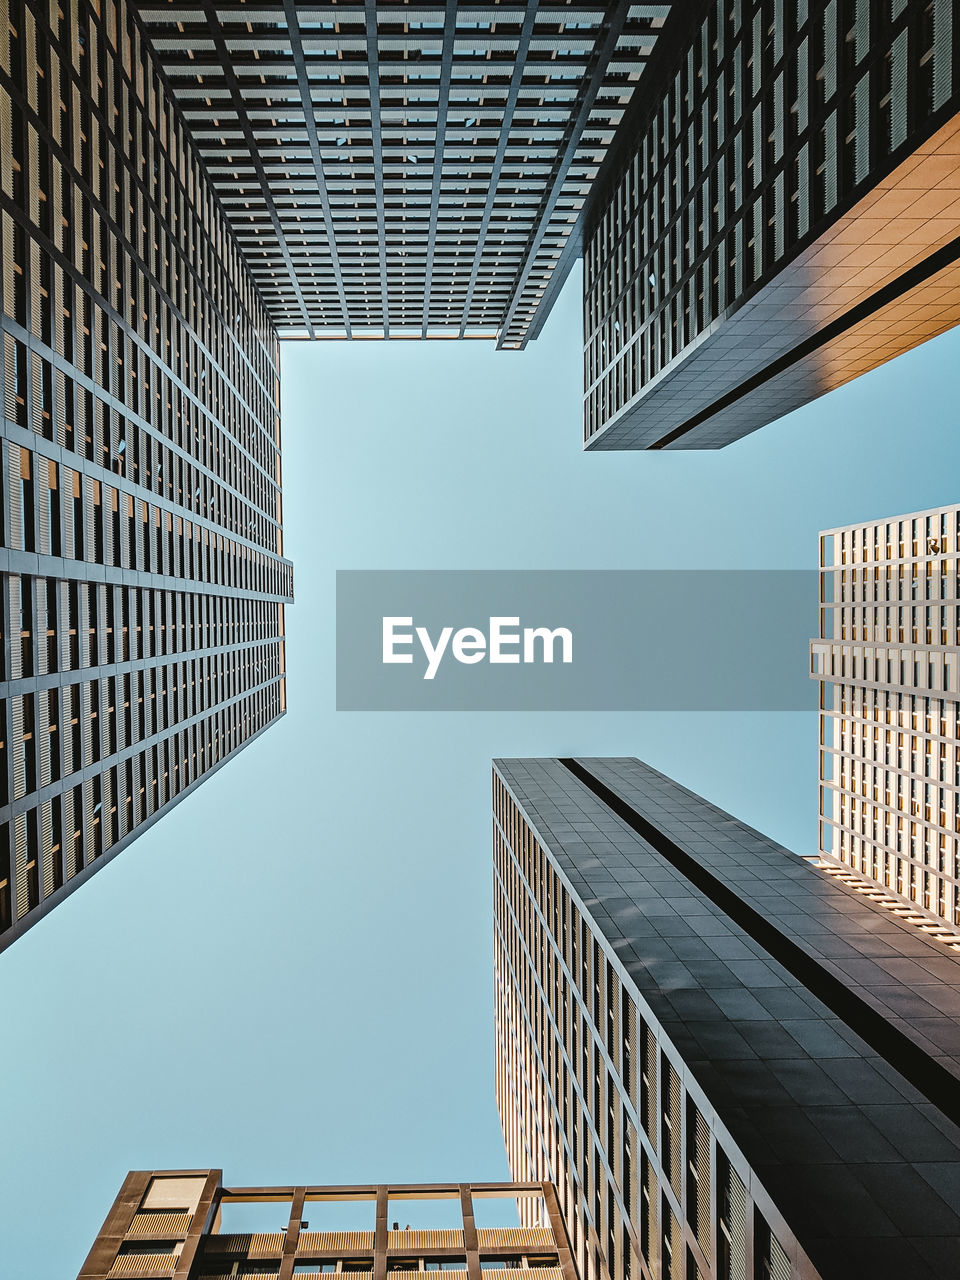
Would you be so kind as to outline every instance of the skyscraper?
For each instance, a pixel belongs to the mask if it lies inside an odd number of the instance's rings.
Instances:
[[[54,10],[26,0],[1,0],[0,143],[3,302],[2,553],[4,723],[0,732],[0,948],[8,944],[198,782],[281,714],[284,707],[284,604],[292,598],[291,567],[283,557],[279,421],[279,336],[496,336],[501,345],[520,347],[535,334],[579,249],[579,227],[587,193],[657,41],[668,7],[588,4],[576,9],[474,9],[449,3],[411,12],[395,4],[346,4],[315,12],[292,3],[194,8],[70,0]]]
[[[960,964],[953,952],[638,760],[497,760],[493,778],[496,1037],[498,1102],[513,1176],[553,1179],[583,1280],[748,1280],[752,1277],[895,1280],[953,1275],[960,1235],[955,1188],[960,1177]]]
[[[0,24],[0,156],[3,317],[2,543],[3,725],[0,734],[0,949],[14,939],[284,712],[284,603],[292,597],[291,566],[283,557],[277,341],[272,321],[127,3],[59,7],[4,0]]]
[[[587,449],[718,448],[956,324],[960,318],[960,84],[957,78],[957,15],[953,0],[709,0],[680,10],[663,38],[664,52],[632,103],[590,200],[585,229],[585,442]]]
[[[953,265],[960,231],[952,11],[948,0],[918,6],[725,0],[699,7],[585,3],[579,7],[345,4],[310,11],[289,1],[192,7],[72,0],[52,11],[25,0],[1,0],[0,99],[4,418],[2,431],[4,700],[0,769],[0,947],[7,943],[283,710],[283,606],[291,597],[291,568],[283,557],[279,425],[279,336],[489,336],[514,349],[536,336],[589,228],[587,255],[588,436],[597,447],[717,445],[825,387],[954,322]],[[638,415],[655,393],[659,430],[646,436]]]
[[[577,1280],[554,1190],[550,1184],[467,1183],[461,1184],[225,1188],[220,1170],[130,1172],[84,1264],[77,1280],[118,1280],[122,1277],[169,1277],[175,1280],[213,1280],[222,1277],[274,1276],[282,1280],[301,1275],[352,1274],[378,1280],[397,1272],[453,1272],[477,1280],[518,1280],[517,1272],[534,1271],[534,1280]],[[513,1202],[530,1225],[485,1227],[483,1210],[493,1201]],[[262,1206],[262,1222],[230,1223],[230,1215],[237,1207]],[[359,1210],[367,1209],[368,1229],[355,1230]],[[459,1225],[436,1228],[432,1223],[455,1220]],[[426,1227],[404,1220],[425,1216]]]
[[[588,194],[628,103],[642,86],[669,4],[504,4],[332,2],[312,9],[286,0],[186,5],[159,0],[137,6],[188,128],[281,336],[487,337],[508,348],[521,348],[536,334],[580,249],[579,223]]]
[[[820,536],[821,595],[818,638],[812,642],[812,676],[820,682],[820,851],[823,864],[923,928],[960,947],[960,633],[958,617],[960,507],[954,506],[825,531]]]

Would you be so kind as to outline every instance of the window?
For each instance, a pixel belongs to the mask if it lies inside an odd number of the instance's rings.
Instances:
[[[182,1249],[182,1242],[166,1241],[156,1241],[143,1243],[123,1243],[118,1252],[119,1257],[171,1257]]]

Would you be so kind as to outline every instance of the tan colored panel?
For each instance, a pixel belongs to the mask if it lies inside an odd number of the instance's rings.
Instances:
[[[127,1233],[128,1238],[140,1238],[149,1236],[180,1237],[186,1235],[193,1215],[185,1213],[144,1213],[140,1212],[135,1217]]]
[[[559,1267],[532,1268],[531,1280],[563,1280],[562,1272]],[[517,1269],[505,1269],[503,1270],[484,1271],[484,1280],[517,1280]],[[530,1275],[528,1271],[523,1275]]]
[[[299,1234],[298,1251],[309,1252],[315,1251],[344,1253],[363,1252],[372,1252],[374,1245],[374,1232],[320,1231],[306,1231]]]
[[[206,1237],[205,1249],[208,1254],[212,1252],[241,1254],[251,1258],[258,1258],[278,1256],[282,1253],[284,1232],[275,1233],[229,1234],[210,1235]]]
[[[541,1249],[554,1249],[556,1246],[552,1232],[545,1228],[507,1228],[503,1229],[482,1229],[478,1231],[478,1244],[481,1249],[508,1249],[512,1250]]]
[[[463,1232],[456,1230],[403,1230],[388,1232],[388,1250],[404,1252],[416,1252],[439,1249],[464,1248]]]
[[[204,1187],[204,1177],[165,1177],[157,1176],[152,1179],[141,1205],[141,1210],[173,1208],[181,1209],[191,1214],[195,1211]]]
[[[109,1280],[122,1277],[157,1276],[164,1277],[172,1275],[178,1258],[174,1255],[170,1255],[169,1259],[157,1256],[125,1256],[117,1258],[107,1275]]]

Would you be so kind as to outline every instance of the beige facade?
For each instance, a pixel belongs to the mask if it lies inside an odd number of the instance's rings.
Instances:
[[[451,1272],[456,1280],[523,1280],[519,1273],[534,1272],[529,1280],[577,1280],[554,1190],[550,1183],[387,1184],[356,1186],[223,1187],[221,1170],[137,1171],[129,1173],[80,1272],[77,1280],[165,1280],[220,1280],[225,1277],[272,1276],[284,1280],[294,1277],[349,1274],[380,1280],[395,1272]],[[491,1200],[533,1222],[528,1226],[483,1226]],[[230,1220],[237,1207],[262,1211],[261,1230]],[[353,1229],[365,1210],[370,1229]],[[431,1226],[441,1220],[458,1226]]]
[[[823,866],[921,927],[960,945],[960,632],[958,625],[958,556],[960,552],[960,505],[825,531],[820,537],[820,591],[819,636],[811,644],[811,671],[820,684],[820,853]]]

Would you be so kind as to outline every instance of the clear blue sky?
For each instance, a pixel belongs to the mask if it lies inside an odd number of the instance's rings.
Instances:
[[[637,754],[801,852],[816,850],[816,728],[812,714],[335,714],[333,581],[336,568],[476,568],[813,567],[819,528],[958,501],[960,333],[945,336],[719,453],[584,454],[581,450],[579,273],[569,282],[542,337],[521,355],[477,343],[287,344],[282,355],[286,547],[295,562],[297,604],[288,611],[288,715],[1,957],[0,1275],[16,1280],[71,1280],[129,1168],[217,1166],[233,1184],[494,1179],[507,1174],[493,1096],[489,763],[494,755]]]

